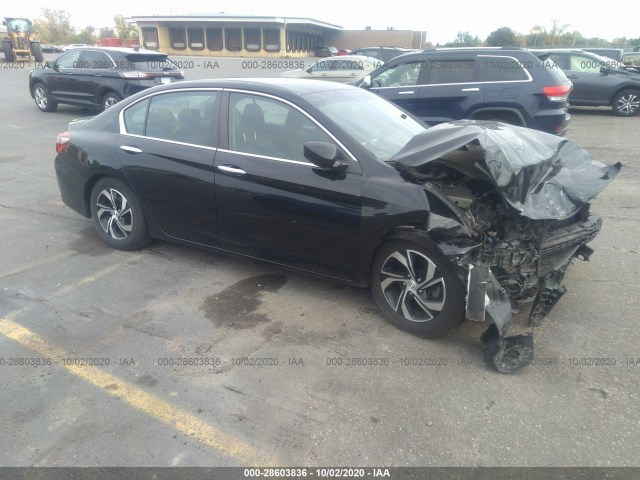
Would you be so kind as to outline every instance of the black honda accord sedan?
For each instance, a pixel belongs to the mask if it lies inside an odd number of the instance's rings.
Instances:
[[[152,88],[124,100],[96,117],[76,120],[57,138],[55,167],[62,198],[68,206],[93,221],[100,237],[113,248],[130,251],[145,246],[152,237],[252,258],[358,286],[370,286],[375,302],[394,325],[427,338],[442,336],[466,319],[491,322],[482,339],[486,364],[501,372],[513,372],[532,362],[533,346],[532,334],[507,336],[513,306],[533,302],[529,324],[537,326],[564,292],[562,281],[566,269],[573,258],[587,259],[592,252],[586,244],[600,231],[601,218],[589,212],[589,200],[604,188],[621,167],[603,165],[571,141],[536,131],[492,122],[457,121],[429,128],[381,97],[356,87],[293,79],[254,79],[183,82]]]

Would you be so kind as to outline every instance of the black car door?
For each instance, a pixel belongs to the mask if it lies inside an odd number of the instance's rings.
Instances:
[[[568,68],[566,74],[573,84],[573,88],[569,99],[570,103],[590,105],[608,105],[621,79],[617,75],[604,73],[600,71],[602,64],[599,60],[586,55],[571,53]]]
[[[359,163],[342,151],[343,158],[347,168],[343,171],[322,171],[304,158],[303,146],[306,141],[338,143],[308,116],[286,101],[272,97],[242,92],[229,92],[221,111],[228,112],[225,130],[221,130],[220,144],[225,143],[227,148],[219,150],[215,158],[216,176],[216,199],[219,227],[219,246],[224,249],[312,271],[348,277],[358,269],[358,241],[360,233],[362,174]]]
[[[217,122],[221,92],[217,90],[192,90],[194,91],[166,92],[148,97],[126,108],[122,115],[125,132],[119,139],[119,155],[125,174],[151,221],[164,234],[174,238],[214,246],[217,242],[217,229],[213,166],[216,154],[215,137],[212,132],[217,130]]]
[[[54,63],[52,69],[47,69],[46,74],[47,78],[46,81],[47,87],[52,95],[60,102],[75,102],[78,97],[76,90],[76,81],[75,74],[81,66],[80,62],[81,50],[75,49],[69,51],[57,59]]]
[[[426,60],[420,60],[412,59],[401,62],[395,63],[371,77],[371,85],[370,90],[391,101],[424,120],[430,115],[424,110],[421,105],[423,100],[419,98],[419,88],[424,79]]]
[[[100,105],[103,88],[113,74],[113,68],[115,65],[111,59],[106,53],[95,50],[84,50],[79,62],[80,69],[76,70],[74,77],[76,81],[75,85],[76,93],[78,100],[84,103],[92,105]]]

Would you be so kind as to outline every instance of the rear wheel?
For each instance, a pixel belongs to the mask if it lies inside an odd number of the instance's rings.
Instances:
[[[151,239],[148,232],[148,227],[139,202],[131,190],[122,182],[113,178],[107,177],[101,179],[94,185],[91,196],[91,211],[93,223],[101,238],[112,248],[129,251],[138,249],[149,243]]]
[[[455,274],[447,259],[430,243],[419,244],[404,240],[389,241],[381,247],[376,255],[372,269],[372,284],[371,288],[374,299],[382,312],[395,326],[421,336],[429,338],[441,337],[464,321],[464,287]]]
[[[623,116],[628,117],[636,115],[640,112],[640,90],[628,89],[617,94],[613,99],[612,103],[613,113],[618,116]]]
[[[108,92],[103,98],[102,103],[102,110],[106,110],[117,104],[121,99],[118,95],[112,92]]]
[[[31,52],[36,62],[41,63],[44,61],[44,58],[41,45],[39,42],[33,42],[30,44],[31,50]]]
[[[15,54],[14,54],[11,42],[7,41],[3,41],[3,50],[5,58],[5,62],[9,63],[13,63],[15,60]]]
[[[57,103],[52,100],[50,93],[45,85],[41,83],[37,83],[33,89],[34,95],[34,99],[37,106],[41,111],[46,112],[54,112],[57,108]]]

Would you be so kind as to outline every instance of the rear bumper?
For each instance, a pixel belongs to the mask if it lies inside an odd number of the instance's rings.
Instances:
[[[55,167],[56,175],[59,188],[63,202],[69,207],[78,213],[88,218],[91,216],[87,206],[85,195],[86,180],[75,172],[60,155],[57,155],[54,163]]]

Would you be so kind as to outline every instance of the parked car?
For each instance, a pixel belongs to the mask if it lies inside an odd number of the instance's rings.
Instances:
[[[494,120],[562,135],[566,132],[570,119],[568,112],[568,96],[571,90],[571,83],[559,68],[551,68],[552,60],[544,62],[527,50],[509,47],[496,48],[467,48],[431,49],[396,57],[374,71],[356,84],[387,98],[429,124],[433,124],[460,119],[473,119]]]
[[[339,49],[337,55],[338,56],[352,55],[351,54],[351,50],[347,49]]]
[[[357,55],[361,55],[374,58],[386,62],[398,56],[408,53],[416,52],[418,50],[405,48],[395,47],[363,47],[365,48],[360,48],[352,52],[352,54]]]
[[[624,54],[621,61],[626,67],[631,68],[640,69],[640,52],[629,52]]]
[[[621,61],[623,56],[623,49],[619,48],[612,48],[590,47],[584,47],[586,48],[581,48],[581,50],[592,53],[615,60],[616,61]]]
[[[335,56],[338,54],[338,50],[336,47],[332,46],[319,46],[315,48],[315,56],[318,57],[326,57]]]
[[[381,62],[375,59],[361,56],[341,56],[319,61],[305,69],[283,72],[279,75],[284,78],[300,78],[326,80],[344,83],[353,83],[367,74],[379,66]]]
[[[628,117],[640,114],[640,73],[632,69],[625,69],[621,63],[592,53],[574,49],[547,49],[535,51],[537,55],[543,58],[547,56],[553,60],[566,74],[573,84],[573,89],[569,97],[570,104],[577,106],[610,106],[615,115]]]
[[[54,45],[46,44],[42,44],[41,46],[42,52],[47,53],[58,53],[58,47]]]
[[[38,108],[45,112],[55,111],[60,103],[95,108],[106,110],[121,100],[140,91],[153,86],[183,79],[185,74],[164,54],[158,52],[124,48],[107,48],[91,47],[70,50],[52,62],[47,62],[46,67],[33,69],[29,76],[29,90]]]
[[[132,250],[144,247],[153,237],[259,260],[342,283],[370,288],[380,310],[394,325],[431,339],[445,334],[466,319],[493,321],[482,337],[486,363],[498,371],[511,372],[523,367],[532,360],[532,335],[504,337],[511,319],[512,305],[534,301],[530,322],[537,326],[564,292],[561,279],[573,258],[588,258],[592,251],[586,244],[598,234],[602,219],[589,211],[588,201],[614,178],[621,165],[608,167],[568,140],[533,130],[492,122],[460,121],[430,128],[384,99],[360,88],[317,81],[266,78],[189,81],[156,87],[134,95],[93,118],[72,122],[56,141],[55,171],[64,203],[92,221],[100,238],[114,249]]]
[[[66,52],[67,50],[79,48],[87,47],[90,45],[84,44],[67,44],[69,45],[62,46],[61,49],[62,52]]]

